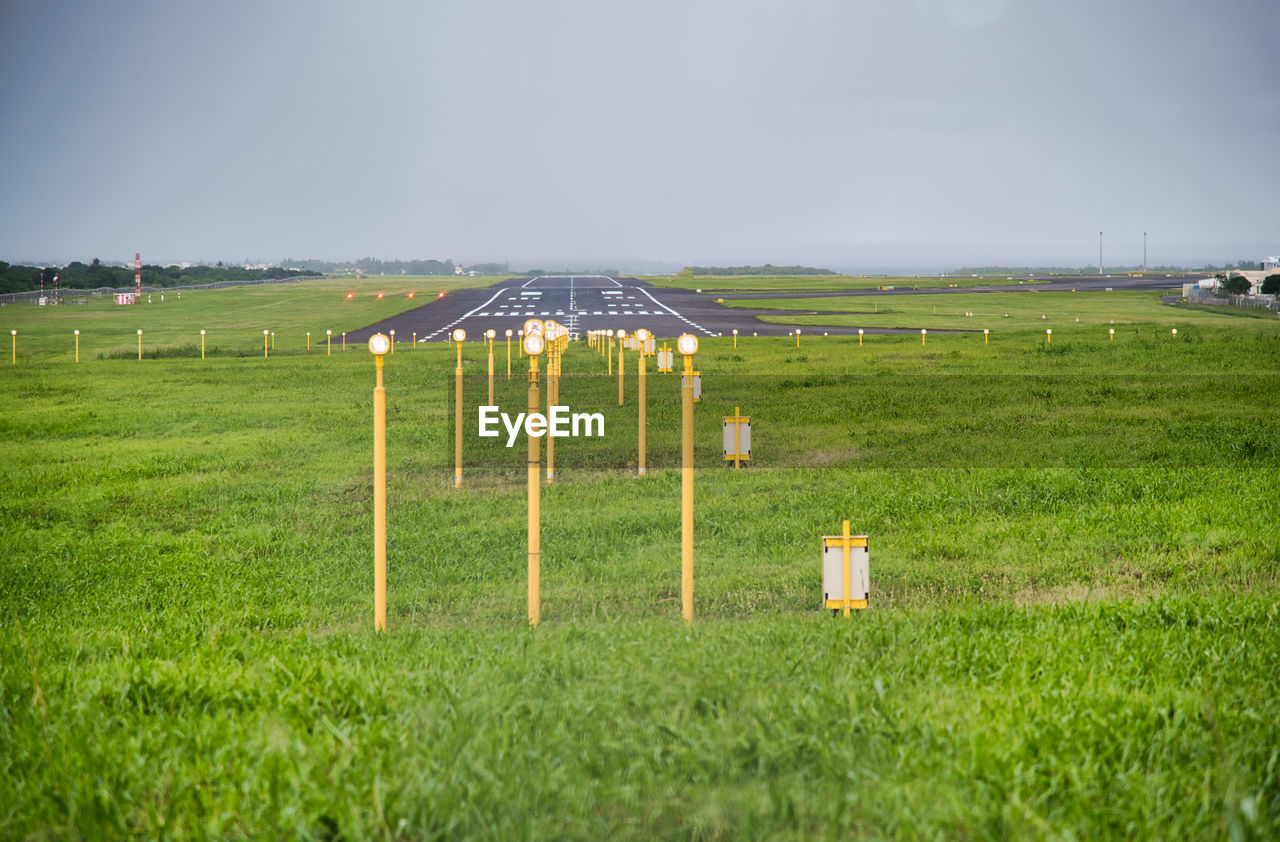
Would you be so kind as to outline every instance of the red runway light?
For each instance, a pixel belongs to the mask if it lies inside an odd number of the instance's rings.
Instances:
[[[415,294],[413,293],[415,292],[409,292],[407,296],[409,299],[413,299]]]
[[[446,292],[442,291],[441,290],[438,294],[437,298],[439,299],[444,297]]]
[[[346,297],[346,300],[352,300],[354,295],[354,293],[353,292],[349,292]]]
[[[384,296],[384,292],[380,292],[376,295],[377,300],[382,300]]]

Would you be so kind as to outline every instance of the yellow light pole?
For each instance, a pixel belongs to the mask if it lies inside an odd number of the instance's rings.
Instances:
[[[511,341],[513,333],[511,329],[505,329],[506,345],[506,362],[507,380],[511,380]]]
[[[77,364],[79,361],[79,340],[80,332],[78,329],[74,331],[75,341],[75,360]]]
[[[332,349],[331,344],[332,346],[332,330],[326,330],[327,356],[331,356]]]
[[[538,436],[528,435],[527,459],[528,510],[527,523],[528,561],[527,575],[528,583],[528,616],[531,627],[537,627],[540,618],[540,440]],[[522,345],[530,360],[527,417],[531,417],[539,409],[538,376],[538,356],[545,347],[542,323],[531,320],[525,323],[525,335]]]
[[[484,335],[488,346],[488,405],[494,405],[494,339],[496,335],[496,331],[492,329],[487,329]]]
[[[988,345],[989,335],[989,329],[984,329],[983,334],[984,332],[984,345]]]
[[[269,357],[269,351],[270,331],[265,329],[264,329],[263,333],[264,337],[264,358]]]
[[[650,336],[648,329],[640,328],[635,334],[642,350],[638,357],[638,475],[643,476],[647,474],[646,457],[646,364],[643,349]]]
[[[546,388],[548,410],[558,402],[558,345],[562,327],[553,320],[548,320],[543,323],[541,334],[544,349],[547,356],[546,367]],[[554,437],[547,435],[547,464],[546,479],[549,485],[556,480],[554,462]]]
[[[1115,334],[1114,328],[1109,328],[1109,341],[1114,341],[1114,332]]]
[[[801,330],[797,328],[795,331],[795,335],[796,347],[799,348],[800,346],[800,338]]]
[[[922,346],[924,346],[926,342],[927,329],[921,329]]]
[[[306,332],[306,337],[307,351],[310,351],[310,338],[311,334],[310,332]]]
[[[455,372],[455,488],[461,488],[462,480],[463,390],[462,345],[466,336],[465,329],[454,329],[452,339],[457,349],[457,364]]]
[[[624,351],[625,331],[619,330],[617,335],[618,341],[618,406],[624,406]]]
[[[611,328],[607,333],[608,343],[606,356],[607,360],[607,375],[612,376],[612,357],[614,332]]]
[[[863,347],[863,338],[864,330],[860,328],[858,331],[859,343],[859,347]]]
[[[345,351],[345,332],[342,332],[341,336],[342,344],[342,350]]]
[[[16,337],[17,333],[16,329],[11,330],[12,340],[12,365],[16,366]]]
[[[1051,338],[1052,330],[1047,328],[1046,333],[1046,344],[1051,344]]]
[[[274,350],[275,338],[275,333],[271,331],[270,338],[271,349]]]
[[[138,342],[138,360],[140,361],[142,358],[142,336],[143,332],[141,328],[137,330]]]
[[[412,346],[410,347],[416,348],[416,342],[417,344],[416,335],[416,331],[415,331],[411,333],[412,339]]]
[[[687,624],[693,621],[693,491],[694,469],[693,440],[693,370],[692,355],[697,352],[698,338],[689,334],[679,336],[677,347],[684,357],[684,373],[682,387],[682,529],[681,537],[682,559],[681,575],[682,614]]]
[[[390,353],[393,355],[395,351],[395,346],[396,342],[395,337],[395,330],[393,329],[389,331],[390,337]]]
[[[732,332],[733,338],[733,346],[736,351],[736,347],[737,349],[738,330],[734,328]]]
[[[374,423],[374,542],[375,630],[385,633],[386,627],[386,457],[385,392],[383,384],[383,357],[389,351],[390,339],[379,332],[369,339],[369,350],[375,356],[376,383],[373,393]]]
[[[522,328],[517,331],[517,355],[519,359],[523,359],[524,355],[523,346],[524,332]]]

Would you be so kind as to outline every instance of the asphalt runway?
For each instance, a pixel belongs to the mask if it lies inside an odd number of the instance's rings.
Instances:
[[[1068,278],[1032,276],[1042,283],[1007,286],[982,285],[912,289],[897,281],[893,290],[870,289],[837,291],[723,292],[698,293],[691,290],[659,288],[635,278],[592,275],[561,275],[510,278],[485,288],[458,290],[426,304],[347,334],[352,341],[366,341],[373,333],[395,331],[398,340],[445,341],[455,328],[466,329],[468,340],[479,340],[487,329],[494,329],[501,339],[509,329],[516,336],[526,319],[554,319],[567,327],[572,338],[583,337],[588,330],[624,328],[629,334],[642,326],[663,339],[686,333],[702,336],[730,335],[735,328],[742,335],[787,336],[794,327],[760,321],[759,315],[816,315],[810,312],[791,310],[732,308],[716,303],[716,299],[764,299],[934,295],[965,293],[1091,290],[1157,290],[1180,289],[1183,282],[1198,280],[1204,275],[1175,275],[1160,277],[1101,276]],[[856,335],[858,327],[804,326],[802,332]],[[862,328],[867,333],[914,333],[917,328]],[[851,303],[850,313],[859,313],[867,305]]]

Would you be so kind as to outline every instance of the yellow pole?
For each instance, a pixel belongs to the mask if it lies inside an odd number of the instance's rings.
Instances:
[[[274,342],[275,336],[274,332],[271,332],[270,336],[271,344],[271,349],[274,350]]]
[[[843,615],[848,618],[850,611],[851,594],[850,589],[850,525],[848,520],[843,520],[843,535],[842,547],[843,563],[843,592],[844,596]]]
[[[1046,344],[1051,344],[1051,329],[1046,329]]]
[[[345,333],[344,331],[341,335],[342,341],[342,350],[345,351]]]
[[[738,333],[736,329],[733,332],[733,346],[736,351],[737,345]]]
[[[396,342],[395,337],[395,333],[394,329],[389,331],[390,339],[390,353],[394,355]],[[308,343],[309,341],[309,333],[308,335]]]
[[[487,340],[489,345],[488,354],[488,405],[494,405],[494,352],[493,341],[491,338]]]
[[[926,335],[927,329],[921,329],[922,345],[923,347],[926,342]]]
[[[17,333],[16,329],[11,331],[13,347],[13,351],[12,364],[16,367],[16,337]]]
[[[310,351],[310,336],[311,336],[310,332],[307,332],[306,335],[307,350]]]
[[[326,334],[327,352],[327,356],[331,356],[331,347],[332,331],[328,329]]]
[[[859,329],[859,347],[862,347],[863,343],[863,331]]]
[[[142,360],[142,335],[143,331],[139,328],[137,332],[138,338],[138,360]]]
[[[78,353],[79,339],[80,332],[78,329],[74,331],[75,341],[75,360],[77,364],[79,360],[79,351]],[[203,346],[203,340],[202,342],[202,348]]]
[[[624,389],[623,385],[624,377],[624,348],[622,340],[619,340],[618,347],[618,366],[619,370],[618,381],[618,406],[624,406]]]
[[[201,348],[202,360],[206,359],[205,358],[205,343],[206,331],[202,329],[201,332]]]
[[[607,370],[607,375],[612,376],[612,359],[613,337],[610,335],[608,343],[608,349],[606,354],[608,367]]]
[[[638,459],[638,475],[644,476],[647,472],[646,461],[646,365],[643,351],[638,357],[638,402],[639,406]]]
[[[540,617],[540,466],[539,437],[528,434],[528,468],[527,472],[528,490],[528,518],[527,527],[528,549],[528,615],[531,628],[538,625]],[[537,355],[530,354],[528,405],[529,417],[537,412],[539,405]]]
[[[463,396],[462,341],[455,342],[457,349],[457,366],[455,372],[455,488],[460,488],[462,484],[462,452]]]
[[[507,363],[506,367],[507,379],[511,380],[511,356],[510,352],[511,348],[511,333],[508,329],[506,333],[506,351]]]
[[[412,341],[412,347],[416,349],[416,331],[411,333]]]
[[[546,367],[547,397],[547,403],[550,413],[550,407],[554,405],[557,397],[555,392],[558,380],[558,371],[556,366],[557,354],[555,347],[556,341],[548,341],[546,345],[547,363]],[[549,484],[555,482],[554,461],[554,439],[548,430],[547,439],[547,466],[546,479]]]
[[[795,332],[795,336],[796,346],[798,349],[800,346],[800,334],[801,332],[798,328]]]
[[[682,615],[687,623],[691,623],[693,618],[693,482],[694,477],[693,442],[693,375],[692,356],[686,353],[682,394],[682,572]]]
[[[374,405],[374,519],[375,545],[375,629],[380,632],[385,632],[386,626],[386,521],[385,392],[383,384],[383,356],[379,353],[376,357],[376,384],[373,397]]]
[[[988,345],[989,335],[989,331],[988,329],[984,329],[984,345]]]
[[[269,357],[269,342],[270,338],[269,336],[270,332],[264,329],[264,358]]]

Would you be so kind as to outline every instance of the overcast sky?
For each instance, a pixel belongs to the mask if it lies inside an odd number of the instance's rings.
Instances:
[[[1280,252],[1280,3],[1275,0],[626,0],[420,0],[416,2],[238,2],[0,0],[0,259],[28,262],[131,259],[138,249],[151,261],[403,258],[539,261],[800,262],[855,269],[1033,262],[1096,264],[1101,230],[1106,264],[1141,263],[1143,231],[1148,231],[1151,263],[1259,258]]]

